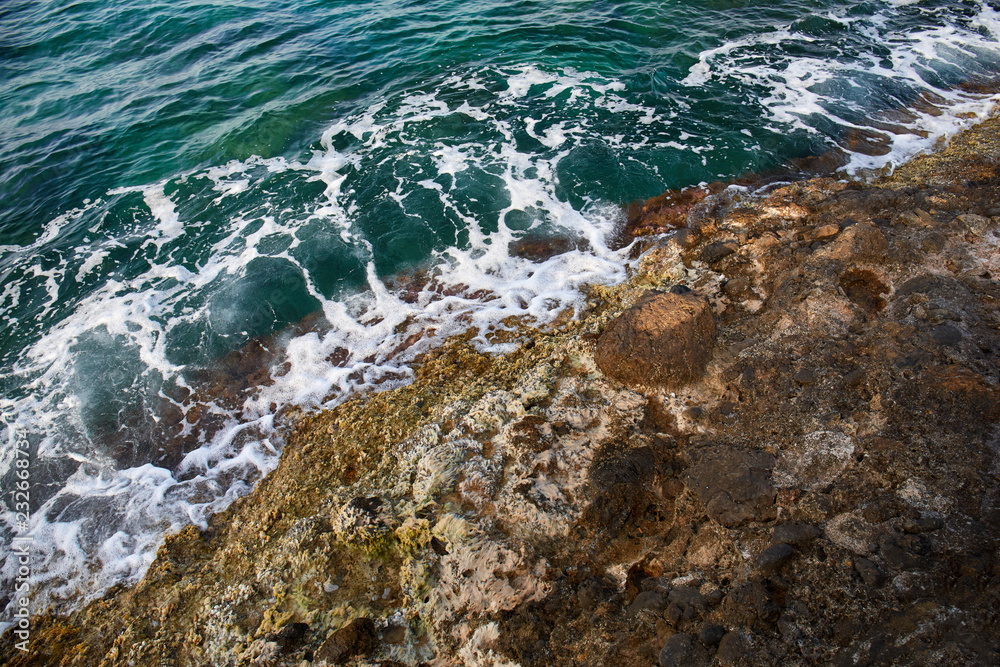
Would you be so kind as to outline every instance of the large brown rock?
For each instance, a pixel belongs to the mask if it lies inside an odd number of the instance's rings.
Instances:
[[[675,294],[650,290],[641,297],[632,308],[610,322],[598,342],[594,359],[604,373],[626,384],[676,388],[697,379],[703,374],[712,354],[716,333],[715,323],[708,300],[693,293]]]

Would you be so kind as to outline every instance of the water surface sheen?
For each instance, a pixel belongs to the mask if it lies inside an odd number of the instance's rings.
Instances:
[[[17,443],[28,443],[33,478],[30,521],[5,511],[0,536],[31,535],[37,542],[32,605],[75,604],[116,582],[140,577],[164,532],[219,511],[275,466],[280,445],[271,426],[280,406],[333,404],[355,391],[407,382],[411,357],[453,331],[475,326],[481,348],[503,350],[493,335],[511,315],[546,323],[563,309],[580,307],[582,285],[622,279],[626,257],[609,243],[621,222],[621,205],[673,188],[765,171],[841,146],[851,149],[846,171],[883,169],[986,114],[1000,57],[1000,22],[993,3],[982,1],[701,0],[697,1],[474,0],[24,1],[9,0],[0,9],[0,477],[10,489]],[[554,257],[525,257],[511,251],[523,239],[558,239]],[[17,571],[10,560],[1,568],[5,592]]]

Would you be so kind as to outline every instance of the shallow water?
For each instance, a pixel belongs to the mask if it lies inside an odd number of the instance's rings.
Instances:
[[[449,333],[476,326],[481,347],[503,350],[491,335],[512,314],[544,323],[581,304],[580,286],[623,278],[626,257],[611,244],[625,204],[674,188],[778,168],[800,158],[847,146],[847,173],[890,167],[989,112],[1000,55],[1000,14],[986,2],[790,2],[400,1],[8,2],[0,10],[0,381],[0,474],[10,510],[18,449],[28,451],[32,483],[28,523],[6,511],[0,537],[33,536],[32,608],[78,603],[113,584],[141,577],[163,533],[219,511],[275,466],[281,445],[271,428],[275,412],[286,404],[331,405],[352,392],[406,382],[411,357]],[[558,255],[518,256],[510,250],[526,238]],[[0,592],[7,594],[17,570],[8,558]]]

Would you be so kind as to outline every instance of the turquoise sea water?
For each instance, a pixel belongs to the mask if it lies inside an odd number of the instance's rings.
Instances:
[[[273,467],[281,444],[271,429],[274,413],[286,404],[328,405],[355,391],[407,381],[410,358],[452,331],[476,326],[487,349],[502,319],[513,314],[545,323],[563,309],[579,307],[581,285],[623,278],[626,256],[612,243],[626,203],[675,188],[779,168],[793,160],[849,145],[846,171],[883,168],[929,146],[990,110],[1000,61],[1000,17],[992,3],[977,1],[846,2],[829,0],[593,1],[173,1],[11,2],[0,5],[0,476],[12,489],[18,447],[31,454],[30,517],[4,513],[0,539],[30,534],[37,542],[32,605],[74,604],[114,583],[141,576],[164,532],[218,511]],[[519,257],[512,249],[524,238],[556,239],[561,253],[547,259]],[[9,591],[15,565],[4,564],[0,603]]]

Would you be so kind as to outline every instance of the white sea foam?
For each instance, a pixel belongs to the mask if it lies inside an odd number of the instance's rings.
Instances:
[[[990,114],[1000,95],[968,93],[938,76],[951,70],[992,78],[1000,65],[1000,14],[985,2],[974,3],[978,11],[963,23],[956,21],[919,28],[898,19],[900,11],[915,3],[907,0],[891,0],[885,10],[865,17],[830,14],[825,18],[840,23],[859,37],[858,43],[835,54],[808,48],[818,39],[793,23],[767,32],[750,34],[702,52],[682,83],[696,88],[714,82],[745,90],[765,111],[775,132],[798,131],[815,134],[822,132],[818,123],[829,119],[842,128],[878,132],[887,145],[882,155],[852,152],[844,171],[854,174],[892,168],[920,152],[930,150],[940,142]],[[919,104],[907,109],[909,118],[882,119],[866,98],[880,94],[880,85],[889,90],[907,89],[914,104],[921,93],[934,93],[934,106]],[[905,96],[898,104],[907,107]],[[916,6],[908,11],[923,11]]]

